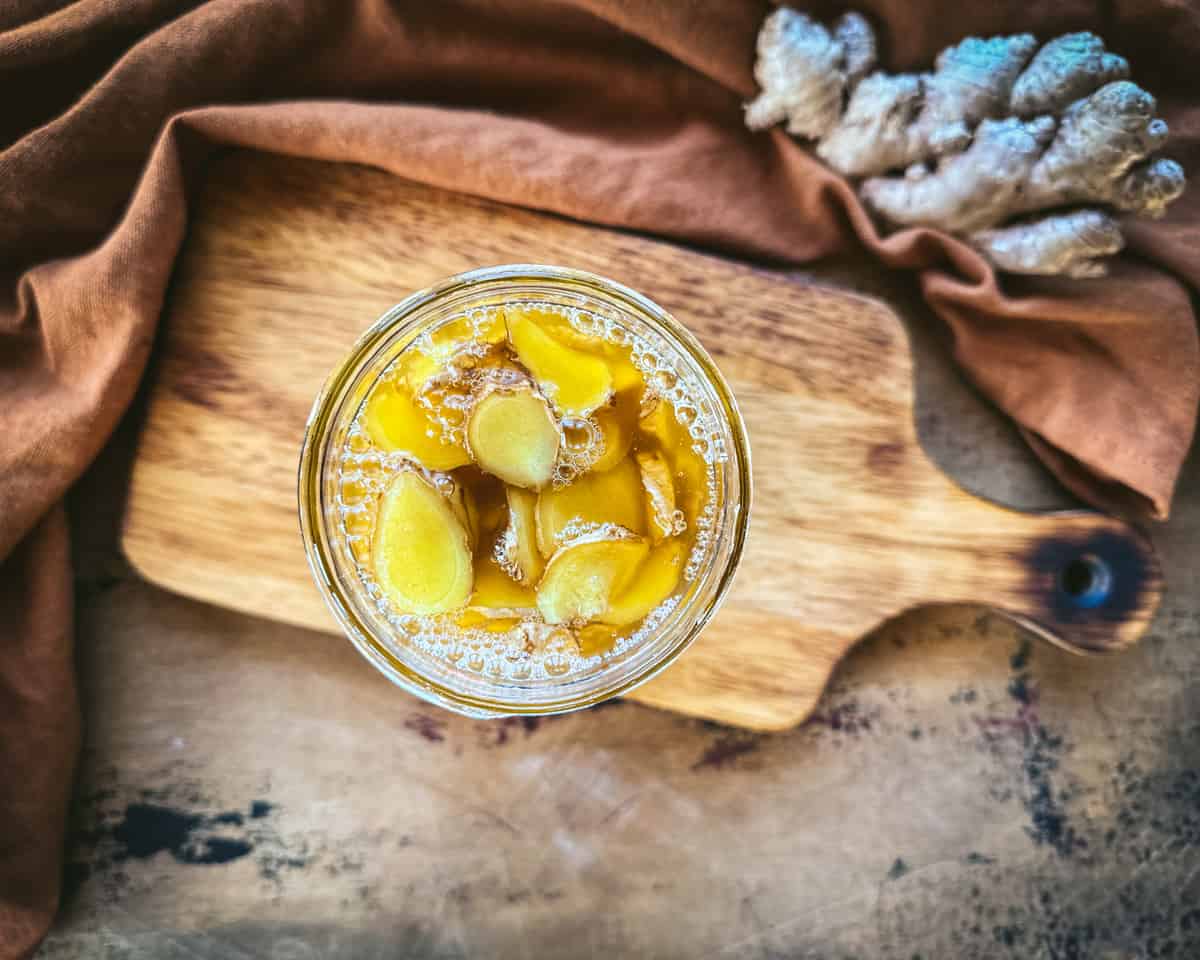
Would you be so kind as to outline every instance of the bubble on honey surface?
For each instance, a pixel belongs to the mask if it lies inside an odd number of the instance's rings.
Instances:
[[[561,420],[562,447],[560,447],[559,458],[552,481],[560,487],[569,483],[587,471],[603,454],[604,446],[603,434],[598,424],[592,418],[566,417]]]
[[[439,473],[431,474],[433,484],[438,491],[444,496],[451,497],[456,491],[457,485],[453,477],[446,473]]]
[[[553,489],[560,489],[570,484],[576,477],[576,473],[570,465],[560,460],[556,465],[552,474],[551,485]]]
[[[359,564],[365,564],[370,561],[371,549],[370,539],[366,537],[355,535],[348,535],[347,542],[355,561]]]
[[[686,516],[680,508],[673,511],[671,518],[671,535],[678,536],[686,532],[687,528],[687,521]]]
[[[648,614],[636,630],[629,634],[617,637],[606,657],[616,657],[636,648],[655,634],[680,603],[680,596],[676,594],[669,597],[661,604]]]
[[[597,317],[585,311],[573,310],[567,315],[571,326],[585,336],[592,337],[599,337],[603,332],[604,326],[602,321]]]
[[[547,653],[543,659],[543,667],[547,674],[552,677],[562,677],[570,672],[572,665],[572,659],[568,656],[558,653]]]
[[[604,325],[604,338],[610,342],[619,345],[624,345],[629,342],[630,334],[624,327],[614,322],[610,321]]]
[[[528,662],[532,654],[532,645],[527,642],[524,631],[514,629],[505,635],[505,641],[502,647],[502,656],[511,663]]]
[[[360,537],[371,534],[373,524],[367,513],[361,510],[348,510],[343,515],[343,522],[346,532],[350,535]]]
[[[607,540],[626,539],[632,536],[629,530],[615,523],[585,521],[575,516],[567,522],[555,535],[555,545],[559,546],[581,540]]]
[[[653,637],[681,602],[679,593],[673,594],[642,620],[635,630],[617,635],[610,649],[584,657],[571,631],[543,623],[536,614],[504,630],[460,626],[447,617],[401,614],[393,609],[372,571],[370,548],[379,497],[400,471],[417,470],[444,493],[453,493],[453,477],[425,470],[402,455],[379,450],[366,432],[364,403],[335,455],[335,510],[338,529],[362,586],[381,618],[395,633],[383,641],[420,651],[453,669],[464,669],[489,679],[519,681],[556,680],[585,673],[629,652]],[[648,413],[655,403],[667,402],[692,438],[694,449],[707,466],[704,507],[695,519],[694,539],[683,575],[684,582],[694,582],[708,561],[717,515],[718,482],[715,466],[727,458],[726,444],[702,385],[693,372],[673,357],[667,343],[628,329],[617,318],[541,302],[527,302],[522,305],[558,314],[580,334],[624,348],[647,384],[640,413]],[[476,389],[483,383],[515,383],[527,379],[522,370],[496,362],[495,345],[485,342],[485,332],[496,316],[496,307],[468,312],[473,332],[471,341],[451,352],[444,368],[428,380],[416,398],[431,420],[430,433],[450,442],[463,443],[465,421]],[[603,434],[592,419],[580,418],[565,425],[563,450],[551,481],[556,488],[571,483],[603,453]],[[573,520],[559,534],[558,543],[581,537],[619,537],[629,535],[615,524],[584,524]],[[426,332],[411,346],[435,358],[440,357],[432,336]],[[673,533],[686,533],[689,519],[678,509],[672,516]],[[389,365],[380,380],[397,380],[399,357]],[[463,318],[448,317],[447,324]]]
[[[369,450],[360,455],[357,461],[357,466],[362,477],[370,480],[377,479],[380,475],[383,466],[381,457],[377,452]]]
[[[652,377],[649,384],[653,389],[659,393],[666,393],[674,389],[678,384],[678,379],[674,372],[668,369],[660,369]]]
[[[585,418],[566,417],[562,421],[563,437],[566,451],[572,456],[585,455],[594,448],[597,444],[602,442],[602,436],[599,428],[592,420]]]
[[[515,367],[499,366],[479,372],[479,381],[505,388],[518,387],[528,382],[527,378],[523,371]]]
[[[369,497],[369,490],[360,478],[355,474],[344,477],[339,489],[339,498],[341,503],[347,506],[359,506]]]

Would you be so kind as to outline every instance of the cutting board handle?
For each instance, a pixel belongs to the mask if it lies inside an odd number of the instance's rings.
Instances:
[[[1031,514],[1002,507],[957,489],[938,504],[939,518],[930,524],[959,546],[968,541],[971,549],[951,560],[964,566],[952,572],[938,565],[943,580],[927,594],[943,601],[983,602],[1047,640],[1081,655],[1112,652],[1128,647],[1143,634],[1158,607],[1164,587],[1161,566],[1153,546],[1143,534],[1125,522],[1101,514],[1080,511]]]

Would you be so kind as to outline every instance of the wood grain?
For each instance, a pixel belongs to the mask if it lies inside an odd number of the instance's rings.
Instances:
[[[305,417],[322,381],[366,325],[410,292],[463,269],[507,262],[547,262],[593,270],[639,289],[679,317],[710,350],[735,391],[748,424],[754,460],[755,503],[746,558],[725,607],[707,631],[671,669],[631,695],[654,705],[764,730],[792,726],[810,713],[838,660],[870,629],[911,606],[976,601],[990,606],[1072,651],[1097,652],[1122,648],[1139,637],[1158,603],[1162,578],[1148,542],[1119,521],[1090,514],[1028,515],[990,504],[961,490],[932,465],[919,446],[913,425],[911,360],[901,321],[879,303],[663,244],[426,188],[366,169],[233,153],[214,166],[177,271],[160,346],[160,367],[134,472],[123,541],[127,556],[148,579],[191,596],[291,623],[333,629],[301,553],[295,511],[295,469]],[[1063,573],[1083,555],[1105,566],[1112,580],[1102,602],[1087,607],[1063,588]]]

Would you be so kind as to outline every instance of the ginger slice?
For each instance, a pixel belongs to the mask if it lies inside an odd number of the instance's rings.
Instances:
[[[536,596],[532,587],[519,584],[497,564],[494,558],[488,557],[478,561],[473,590],[468,601],[468,611],[492,619],[520,618],[532,615],[536,609]]]
[[[598,356],[608,365],[612,379],[612,389],[615,394],[644,384],[644,376],[633,362],[630,346],[610,342],[576,329],[564,318],[547,311],[525,308],[525,316],[533,321],[554,340],[588,355]]]
[[[616,528],[611,535],[584,536],[561,546],[550,560],[537,590],[537,606],[545,621],[550,624],[581,623],[597,619],[608,610],[611,598],[624,590],[648,551],[645,539]]]
[[[479,515],[474,496],[470,490],[458,479],[447,476],[452,486],[451,492],[447,493],[443,492],[455,515],[467,533],[472,550],[479,541],[480,531]]]
[[[467,533],[447,498],[417,473],[405,470],[393,480],[380,501],[373,547],[373,564],[375,576],[394,607],[402,613],[429,614],[446,612],[462,607],[470,595],[473,581],[472,556]]]
[[[505,488],[508,508],[508,522],[496,545],[495,559],[506,574],[518,583],[527,586],[535,584],[540,577],[544,568],[544,560],[538,548],[536,533],[536,515],[537,495],[527,490],[510,486]]]
[[[592,464],[590,469],[597,472],[603,472],[617,465],[627,454],[632,443],[638,420],[642,390],[640,382],[634,387],[615,394],[610,404],[598,409],[593,416],[603,442],[603,452]]]
[[[628,586],[613,597],[606,612],[597,618],[606,624],[621,627],[640,621],[666,599],[678,585],[686,560],[687,544],[681,538],[672,538],[652,548],[646,558],[637,569]]]
[[[501,388],[488,389],[475,403],[467,421],[467,443],[474,461],[483,469],[511,485],[537,490],[550,482],[558,455],[560,436],[558,428],[545,401],[527,385],[511,389]]]
[[[597,623],[587,625],[579,629],[576,634],[580,656],[585,657],[599,656],[611,650],[617,637],[617,628],[607,624]]]
[[[616,467],[602,473],[588,472],[565,487],[544,490],[539,496],[537,508],[537,543],[543,555],[548,557],[554,553],[569,525],[579,528],[613,523],[639,536],[646,532],[645,497],[639,473],[632,460],[626,456]]]
[[[491,316],[474,319],[466,316],[457,317],[416,339],[397,359],[397,369],[400,376],[414,394],[420,393],[429,386],[432,380],[464,362],[470,367],[492,352],[492,348],[504,342],[507,331],[502,313],[496,311]]]
[[[464,482],[471,493],[471,498],[468,502],[474,504],[475,542],[476,552],[484,551],[490,555],[493,544],[507,522],[507,505],[504,484],[496,478],[484,473],[477,466],[473,465],[455,472],[456,480]]]
[[[651,541],[656,544],[675,534],[675,493],[669,466],[662,455],[656,452],[640,451],[635,456],[645,493]]]
[[[477,609],[469,607],[464,611],[455,617],[454,624],[462,629],[480,629],[489,633],[498,634],[507,633],[519,624],[524,616],[529,616],[536,611],[536,607],[517,616],[504,615],[500,616],[494,615],[486,609]]]
[[[660,396],[654,393],[647,393],[642,402],[639,414],[638,431],[650,438],[665,450],[672,450],[685,443],[690,443],[690,438],[684,428],[678,423],[671,405]]]
[[[609,367],[612,377],[614,394],[638,388],[638,393],[645,383],[643,373],[635,366],[630,358],[628,349],[618,348],[613,345],[606,344],[603,352]]]
[[[598,357],[563,344],[548,333],[534,319],[538,311],[507,308],[506,319],[509,343],[524,367],[528,370],[561,417],[585,417],[608,400],[612,394],[613,378],[608,365]]]
[[[702,456],[695,451],[689,432],[677,419],[671,405],[660,397],[646,403],[638,424],[634,445],[638,451],[657,450],[665,458],[673,479],[676,504],[689,519],[699,515],[707,486],[707,467]]]
[[[462,445],[444,441],[437,426],[402,385],[391,383],[381,383],[375,387],[367,402],[365,414],[366,431],[376,445],[386,451],[403,453],[429,470],[450,470],[470,463],[470,456]]]

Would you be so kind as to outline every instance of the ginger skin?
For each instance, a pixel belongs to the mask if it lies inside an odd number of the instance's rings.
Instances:
[[[759,36],[755,75],[763,91],[747,108],[746,123],[755,130],[786,121],[788,133],[816,140],[816,153],[840,174],[862,180],[858,190],[867,207],[888,225],[936,227],[963,237],[999,268],[1008,272],[1093,277],[1106,273],[1104,261],[1124,245],[1115,213],[1160,217],[1186,186],[1180,164],[1151,154],[1165,143],[1168,131],[1151,95],[1127,79],[1130,65],[1090,32],[1069,33],[1041,45],[1029,34],[982,39],[969,37],[938,55],[933,73],[895,75],[871,70],[877,45],[865,19],[847,13],[831,30],[786,6],[767,17]]]
[[[822,25],[789,8],[781,7],[765,21],[758,38],[758,57],[754,76],[764,92],[746,108],[746,122],[751,129],[764,129],[786,120],[789,134],[811,138],[820,138],[837,122],[842,106],[841,102],[847,82],[864,74],[874,65],[875,45],[873,30],[861,15],[851,12],[839,20],[832,34]]]
[[[1000,269],[1015,273],[1056,275],[1060,274],[1076,278],[1103,276],[1105,268],[1101,260],[1123,248],[1123,237],[1114,218],[1097,210],[1081,209],[1068,213],[1048,216],[1031,223],[1017,223],[1012,226],[976,232],[970,236],[970,242]]]

